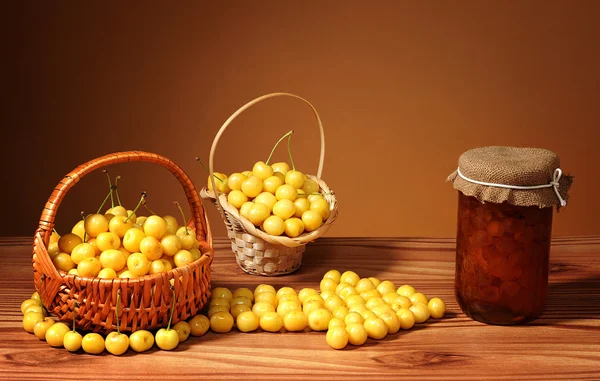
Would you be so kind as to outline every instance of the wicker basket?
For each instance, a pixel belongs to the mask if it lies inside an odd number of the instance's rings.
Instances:
[[[304,233],[297,237],[277,236],[270,235],[256,227],[247,219],[241,216],[236,208],[228,202],[226,195],[202,187],[200,194],[202,198],[210,200],[218,209],[223,217],[238,265],[247,273],[256,275],[273,276],[288,274],[298,270],[302,263],[302,256],[306,248],[306,245],[326,233],[337,217],[338,213],[337,201],[334,193],[321,178],[325,151],[324,132],[321,120],[314,106],[305,99],[291,93],[270,93],[257,98],[249,102],[237,110],[223,125],[216,135],[211,148],[209,160],[209,171],[213,187],[216,191],[213,164],[214,154],[220,137],[231,122],[245,110],[257,103],[266,99],[279,96],[289,96],[301,100],[310,106],[316,118],[320,131],[321,143],[320,160],[316,176],[307,175],[318,184],[321,192],[329,204],[330,210],[330,215],[320,228],[313,231]]]
[[[32,259],[34,274],[34,283],[44,305],[50,314],[54,315],[60,320],[69,323],[73,322],[73,310],[77,306],[75,326],[80,330],[107,333],[117,329],[115,316],[117,297],[119,293],[121,302],[119,310],[121,331],[132,332],[141,329],[150,329],[167,326],[173,299],[172,280],[176,299],[173,319],[173,323],[186,319],[200,312],[210,296],[211,266],[214,254],[210,227],[196,188],[186,173],[171,160],[156,154],[138,151],[128,151],[111,154],[97,158],[81,165],[66,175],[56,187],[47,202],[41,216],[34,238]],[[68,191],[84,176],[90,172],[102,167],[114,164],[134,161],[155,163],[169,170],[177,179],[184,189],[193,216],[187,225],[195,231],[202,256],[187,266],[174,268],[167,272],[135,278],[111,279],[91,278],[81,277],[58,271],[49,256],[47,249],[50,237],[54,227],[57,209]]]

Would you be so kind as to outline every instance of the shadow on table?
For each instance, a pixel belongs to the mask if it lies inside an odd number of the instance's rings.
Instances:
[[[434,250],[408,246],[394,246],[393,241],[389,243],[384,240],[380,241],[353,239],[334,241],[323,240],[319,243],[309,244],[303,255],[302,266],[298,271],[305,279],[318,282],[320,281],[325,271],[332,269],[336,269],[342,272],[350,270],[355,272],[362,276],[380,278],[384,277],[383,273],[398,272],[403,271],[402,264],[413,263],[421,259],[424,252],[434,252]],[[453,267],[454,254],[445,249],[441,253],[437,253],[435,261],[448,263],[451,261]]]
[[[548,287],[548,294],[546,304],[544,310],[538,319],[531,323],[538,325],[554,324],[558,322],[563,322],[584,319],[596,319],[600,318],[600,274],[594,274],[584,278],[562,282],[551,282]]]

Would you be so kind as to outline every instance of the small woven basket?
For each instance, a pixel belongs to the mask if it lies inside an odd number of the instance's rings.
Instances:
[[[338,213],[337,200],[334,193],[321,178],[325,149],[324,132],[321,120],[314,106],[304,98],[288,93],[270,93],[257,98],[247,103],[230,116],[215,136],[210,152],[209,163],[209,171],[213,189],[202,188],[200,194],[202,198],[210,200],[220,212],[227,228],[232,249],[236,256],[236,263],[247,273],[255,275],[274,276],[289,274],[299,269],[302,263],[302,257],[307,245],[326,233],[337,217]],[[245,110],[259,102],[276,96],[289,96],[301,100],[310,106],[315,116],[320,130],[321,146],[319,166],[316,176],[307,175],[316,182],[329,205],[330,215],[320,228],[310,232],[306,232],[297,237],[277,236],[270,235],[256,227],[252,222],[240,215],[237,209],[228,202],[226,195],[216,191],[213,163],[214,155],[219,139],[231,122]]]
[[[33,256],[34,284],[46,309],[60,320],[69,323],[73,322],[73,310],[77,308],[75,323],[76,328],[86,331],[105,333],[116,330],[117,297],[120,293],[119,322],[121,331],[132,332],[141,329],[151,329],[167,326],[173,300],[172,281],[174,289],[175,305],[172,324],[198,314],[210,298],[211,266],[214,254],[210,227],[196,188],[186,173],[172,161],[157,154],[139,151],[126,151],[103,156],[82,164],[66,175],[56,187],[45,205],[34,237]],[[54,227],[57,210],[68,191],[85,175],[99,168],[114,164],[134,161],[155,163],[169,170],[181,184],[188,200],[192,216],[187,225],[195,231],[202,257],[188,265],[174,268],[170,271],[136,278],[108,279],[82,277],[57,271],[46,249]]]

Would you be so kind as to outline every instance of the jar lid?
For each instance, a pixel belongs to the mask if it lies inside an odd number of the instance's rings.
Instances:
[[[454,188],[466,195],[475,197],[481,202],[501,203],[505,202],[519,206],[536,206],[542,207],[566,206],[567,194],[573,180],[572,176],[563,175],[558,156],[550,150],[539,148],[496,146],[476,148],[466,151],[459,157],[457,170],[448,176],[447,181],[452,181]]]

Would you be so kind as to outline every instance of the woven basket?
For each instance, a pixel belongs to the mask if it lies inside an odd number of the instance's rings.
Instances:
[[[131,332],[141,329],[150,329],[167,326],[173,299],[170,280],[173,280],[175,299],[173,323],[186,319],[200,312],[210,296],[211,266],[214,254],[209,224],[196,188],[186,173],[171,160],[156,154],[138,151],[128,151],[106,155],[82,164],[66,175],[56,187],[47,202],[41,216],[38,227],[34,236],[32,261],[34,273],[34,284],[46,309],[60,320],[70,324],[73,320],[73,310],[77,307],[75,326],[80,330],[107,333],[116,329],[116,310],[117,296],[120,292],[119,321],[121,331]],[[134,161],[155,163],[169,170],[177,179],[184,189],[193,216],[187,225],[195,231],[202,257],[186,266],[174,268],[170,271],[136,278],[108,279],[80,277],[57,270],[48,254],[47,247],[54,227],[57,209],[67,193],[83,176],[99,168],[114,164]]]
[[[297,237],[277,236],[270,235],[256,227],[247,219],[241,216],[236,208],[227,201],[227,195],[202,187],[200,194],[202,198],[210,200],[219,210],[224,220],[231,243],[232,249],[236,256],[236,262],[247,273],[256,275],[271,276],[289,274],[299,269],[302,263],[302,257],[307,245],[326,233],[337,217],[338,213],[337,201],[334,193],[321,178],[325,149],[324,132],[321,120],[314,106],[305,99],[291,93],[270,93],[257,98],[247,103],[230,116],[215,136],[210,152],[209,163],[210,178],[215,191],[216,189],[213,164],[214,155],[219,139],[231,122],[245,110],[257,103],[266,99],[279,96],[289,96],[301,100],[310,106],[315,116],[320,130],[321,146],[319,166],[316,176],[307,175],[319,185],[320,191],[329,204],[330,210],[330,215],[320,228],[313,231],[304,233]]]

